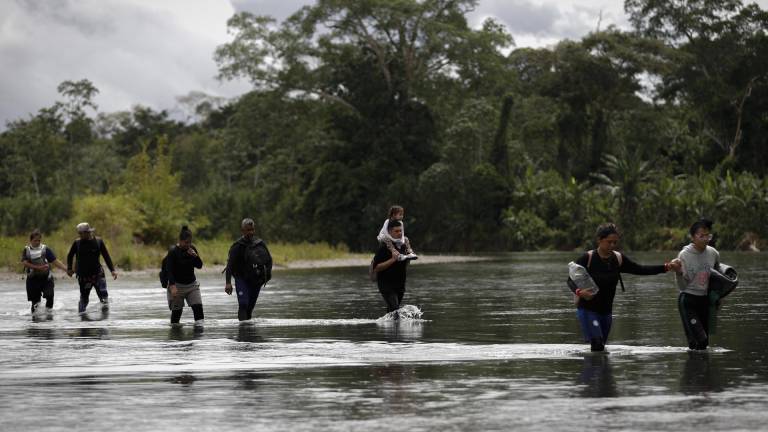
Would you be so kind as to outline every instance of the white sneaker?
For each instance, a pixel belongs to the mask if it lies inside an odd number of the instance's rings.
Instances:
[[[418,259],[418,257],[415,253],[406,254],[404,259],[409,260],[414,260]]]
[[[194,321],[194,326],[199,327],[205,326],[204,325],[204,319],[202,319]]]

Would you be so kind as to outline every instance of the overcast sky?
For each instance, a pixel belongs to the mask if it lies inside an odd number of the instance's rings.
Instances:
[[[43,107],[50,106],[58,97],[56,87],[61,81],[88,78],[101,91],[96,99],[100,112],[127,110],[137,104],[168,110],[180,116],[177,98],[195,90],[222,97],[235,97],[251,88],[246,82],[220,82],[216,80],[217,69],[213,57],[214,48],[229,40],[226,30],[226,20],[235,12],[245,10],[259,14],[271,15],[280,20],[311,0],[0,0],[0,131],[7,121],[27,117]],[[480,0],[478,8],[470,17],[470,23],[476,27],[487,17],[494,17],[506,25],[517,46],[549,46],[564,38],[577,39],[595,29],[599,21],[602,28],[612,24],[622,27],[628,27],[621,0]],[[759,0],[764,9],[768,8],[768,0]]]

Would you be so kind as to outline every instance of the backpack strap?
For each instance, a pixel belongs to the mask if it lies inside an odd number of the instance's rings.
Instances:
[[[619,266],[619,270],[622,265],[623,261],[623,256],[620,252],[616,251],[613,251],[616,258]],[[620,284],[622,289],[622,292],[625,292],[625,288],[622,277],[621,276],[621,272],[619,271],[618,275]]]
[[[623,262],[623,257],[621,253],[617,251],[613,251],[614,254],[618,263],[619,269]],[[595,250],[587,251],[588,256],[587,269],[589,269]],[[621,286],[622,292],[625,292],[625,288],[622,277],[620,272],[618,273],[619,281]]]

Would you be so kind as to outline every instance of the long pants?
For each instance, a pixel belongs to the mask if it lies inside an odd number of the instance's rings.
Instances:
[[[612,323],[612,316],[610,313],[606,314],[602,314],[582,308],[577,308],[577,316],[586,342],[590,342],[592,351],[603,351],[609,335]]]
[[[701,350],[706,349],[708,345],[709,329],[709,301],[708,296],[697,296],[681,292],[678,298],[678,308],[688,343],[689,348],[693,350]]]
[[[401,303],[405,293],[405,286],[395,288],[389,287],[385,287],[379,282],[379,291],[383,298],[387,306],[387,312],[391,312],[396,310],[400,308]]]
[[[32,312],[35,312],[35,306],[41,301],[41,297],[46,298],[46,308],[53,308],[54,298],[54,283],[53,279],[46,276],[38,277],[32,276],[28,276],[26,280],[26,288],[28,300],[32,303]]]
[[[80,313],[84,313],[89,302],[89,298],[91,289],[94,288],[101,303],[106,306],[108,301],[108,295],[106,281],[103,271],[98,274],[84,277],[78,275],[78,281],[80,289],[80,298],[78,306],[78,310]]]
[[[262,283],[248,281],[244,278],[234,277],[235,281],[235,289],[238,300],[238,318],[241,322],[252,318],[252,312],[254,308],[262,287]]]

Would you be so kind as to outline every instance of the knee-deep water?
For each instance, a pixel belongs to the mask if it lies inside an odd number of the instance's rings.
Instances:
[[[364,267],[354,268],[278,271],[259,297],[252,323],[238,324],[236,298],[223,293],[223,278],[216,273],[199,276],[206,315],[204,328],[192,326],[192,310],[185,307],[181,327],[170,327],[165,292],[154,277],[127,276],[108,282],[112,308],[103,314],[93,293],[87,316],[77,315],[78,292],[72,279],[57,275],[53,314],[31,317],[22,278],[0,280],[0,431],[53,430],[164,431],[277,430],[427,430],[454,431],[521,430],[761,430],[768,422],[768,271],[765,254],[725,253],[721,259],[739,270],[740,286],[726,299],[708,352],[688,352],[676,304],[677,292],[672,275],[624,276],[627,292],[617,292],[608,354],[591,354],[581,337],[571,296],[566,287],[567,263],[577,254],[555,253],[506,254],[485,262],[410,265],[404,303],[411,307],[393,321]],[[628,255],[642,263],[658,263],[674,254],[638,253]]]

